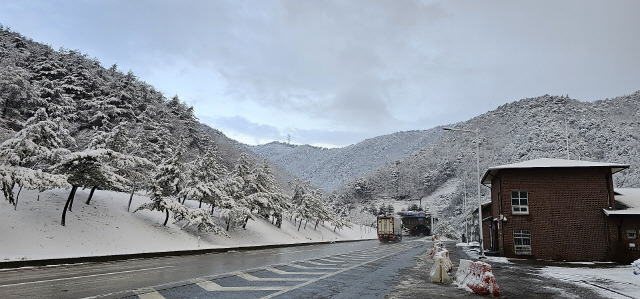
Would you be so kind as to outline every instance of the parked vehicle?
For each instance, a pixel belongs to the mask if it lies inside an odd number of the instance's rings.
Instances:
[[[399,217],[391,216],[377,216],[377,232],[378,238],[381,242],[386,243],[391,241],[396,242],[400,242],[402,239],[402,222]]]

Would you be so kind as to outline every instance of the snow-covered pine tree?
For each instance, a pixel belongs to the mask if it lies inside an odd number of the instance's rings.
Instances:
[[[166,226],[169,218],[169,213],[174,205],[169,202],[165,197],[176,197],[179,193],[181,191],[184,179],[179,161],[180,161],[180,154],[176,154],[157,167],[155,175],[153,177],[153,184],[151,188],[151,193],[150,198],[153,202],[146,204],[144,204],[137,208],[134,212],[144,209],[155,210],[165,212],[165,219],[163,225]]]
[[[180,192],[184,185],[184,170],[182,169],[181,158],[181,154],[177,153],[160,165],[154,178],[155,183],[161,189],[162,196],[172,196],[176,197]]]
[[[178,198],[194,200],[198,200],[200,209],[203,201],[209,203],[213,207],[219,204],[221,197],[220,182],[227,171],[221,163],[220,155],[214,146],[205,147],[203,155],[196,156],[196,159],[187,165],[188,169],[185,176],[185,187],[178,193]]]
[[[332,224],[334,227],[334,232],[335,230],[336,229],[341,229],[345,227],[351,227],[351,223],[349,220],[348,209],[344,206],[340,208],[334,213],[334,217],[330,220]]]
[[[311,190],[309,181],[303,182],[297,178],[294,184],[294,194],[292,198],[293,211],[292,215],[296,222],[299,218],[298,230],[300,230],[303,220],[305,221],[305,227],[309,220],[313,221],[317,219],[318,205],[318,201],[322,201],[322,194],[320,190]]]
[[[226,230],[228,231],[231,226],[242,225],[246,225],[247,221],[252,215],[251,207],[246,197],[251,193],[253,182],[251,168],[253,163],[250,157],[246,153],[242,153],[239,158],[231,174],[225,178],[222,185],[225,193],[227,196],[221,201],[220,206],[222,209],[220,215],[224,218],[227,225]]]
[[[62,155],[68,153],[66,147],[73,144],[74,140],[60,123],[50,120],[44,108],[39,108],[34,115],[26,121],[24,127],[11,138],[0,144],[0,154],[3,158],[1,174],[2,178],[1,184],[4,196],[16,209],[18,198],[13,196],[13,189],[16,184],[22,189],[24,187],[37,189],[43,191],[49,189],[68,186],[64,175],[55,175],[48,172],[48,168],[59,160]]]
[[[229,236],[225,231],[205,209],[197,208],[190,208],[175,201],[167,201],[166,198],[163,202],[168,210],[174,211],[174,218],[176,222],[183,221],[182,229],[189,226],[196,227],[200,231],[212,232],[219,235]]]
[[[163,225],[166,226],[171,211],[176,222],[185,221],[184,227],[189,226],[193,226],[201,230],[208,231],[223,235],[227,235],[222,228],[212,217],[208,212],[203,209],[192,209],[182,204],[177,200],[168,199],[167,197],[176,197],[180,192],[183,178],[178,163],[179,159],[179,155],[175,155],[157,168],[156,174],[153,179],[154,183],[150,197],[151,203],[146,203],[138,207],[134,212],[145,209],[165,212],[165,219]]]
[[[271,216],[275,218],[276,226],[281,227],[283,213],[291,207],[291,200],[280,189],[275,177],[270,168],[268,160],[264,159],[262,165],[257,167],[254,171],[251,192],[247,197],[247,202],[249,203],[251,210],[255,210],[257,215],[267,218]]]
[[[65,204],[62,215],[61,225],[65,226],[66,211],[71,209],[72,203],[76,192],[79,187],[95,187],[103,190],[124,191],[129,183],[127,179],[118,173],[118,169],[114,166],[118,163],[135,163],[135,161],[126,161],[132,157],[107,149],[87,149],[83,151],[70,153],[58,164],[54,167],[56,172],[68,175],[68,181],[72,186],[69,196]]]
[[[110,161],[116,172],[123,177],[127,178],[131,192],[129,203],[127,209],[128,211],[136,188],[148,188],[150,183],[148,178],[151,177],[152,173],[156,166],[152,162],[137,155],[141,153],[137,144],[131,140],[134,139],[127,133],[131,132],[131,124],[124,122],[114,127],[110,132],[104,132],[100,131],[96,132],[90,141],[88,147],[90,149],[108,149],[113,151],[117,154],[118,158]],[[91,187],[91,192],[85,204],[89,204],[94,191],[101,187],[96,185]]]
[[[37,103],[33,103],[39,98],[34,97],[34,88],[29,79],[31,75],[23,68],[10,65],[0,65],[0,121],[3,125],[16,131],[20,130],[22,126],[21,122],[25,120],[20,118],[26,113],[28,109],[34,109],[31,107],[38,107]]]

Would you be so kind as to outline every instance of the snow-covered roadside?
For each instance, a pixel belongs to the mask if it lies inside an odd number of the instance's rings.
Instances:
[[[548,266],[540,268],[540,274],[555,279],[575,284],[579,286],[592,288],[595,291],[607,298],[640,298],[640,275],[635,275],[631,265],[626,265],[614,266],[610,263],[587,263],[577,263],[557,264],[563,266]],[[478,242],[471,242],[469,243],[459,243],[455,246],[463,247],[466,254],[472,259],[477,260],[479,256]],[[496,263],[509,263],[513,265],[516,264],[504,257],[488,256],[481,261],[491,264]]]
[[[0,201],[0,262],[12,261],[111,255],[227,247],[298,243],[339,240],[376,239],[375,229],[357,226],[334,231],[332,226],[327,225],[314,230],[311,223],[305,228],[298,229],[293,223],[285,219],[280,230],[264,219],[250,220],[246,228],[233,228],[228,237],[182,229],[179,224],[168,223],[166,227],[162,226],[165,213],[143,210],[133,214],[126,211],[129,194],[97,190],[89,206],[84,203],[90,190],[78,190],[73,206],[73,211],[67,213],[66,226],[61,226],[59,221],[69,190],[52,190],[41,193],[38,200],[38,191],[22,190],[16,211],[7,201]],[[150,200],[146,196],[134,195],[131,211]]]
[[[546,267],[542,269],[541,273],[546,276],[588,287],[608,298],[640,298],[640,275],[635,275],[630,265],[608,267],[554,267]]]

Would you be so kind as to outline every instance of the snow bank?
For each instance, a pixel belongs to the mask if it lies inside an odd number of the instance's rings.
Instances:
[[[578,285],[589,288],[607,298],[633,298],[640,293],[640,277],[633,274],[632,265],[627,265],[603,268],[601,267],[596,268],[574,267],[547,267],[543,268],[541,273],[546,276]],[[609,289],[617,291],[615,292],[609,291]]]
[[[280,230],[265,219],[249,220],[246,229],[234,228],[229,233],[230,237],[198,232],[190,229],[182,230],[180,223],[174,224],[170,220],[167,226],[162,226],[164,219],[164,213],[145,210],[134,213],[126,211],[130,194],[97,190],[89,206],[84,203],[90,190],[78,190],[73,205],[73,210],[67,213],[66,226],[60,226],[60,218],[69,190],[58,189],[40,193],[36,191],[22,190],[16,211],[7,201],[0,201],[0,219],[4,220],[0,228],[0,262],[9,261],[96,256],[227,247],[248,246],[340,240],[376,239],[375,229],[359,226],[333,231],[333,227],[328,224],[315,230],[312,223],[298,231],[296,226],[286,218]],[[135,210],[138,206],[149,201],[148,196],[134,195],[131,211]]]

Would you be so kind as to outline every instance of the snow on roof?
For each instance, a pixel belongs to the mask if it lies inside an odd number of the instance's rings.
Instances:
[[[594,167],[604,167],[611,168],[613,174],[624,169],[629,168],[628,164],[607,163],[601,162],[595,162],[575,160],[559,159],[542,158],[522,162],[491,167],[490,167],[482,178],[482,184],[491,184],[491,177],[495,175],[499,170],[506,169],[520,169],[543,168],[571,168]]]
[[[612,210],[604,209],[604,211],[607,216],[612,215],[640,215],[640,188],[616,188],[615,191],[616,192],[615,199],[616,203],[624,204],[624,208],[617,210]]]

